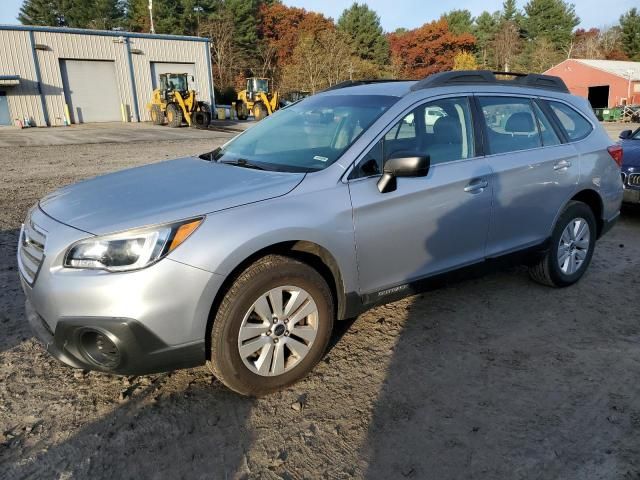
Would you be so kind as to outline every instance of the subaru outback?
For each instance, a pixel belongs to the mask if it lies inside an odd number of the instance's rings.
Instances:
[[[597,241],[617,221],[623,194],[620,166],[623,155],[599,125],[586,100],[571,95],[560,79],[541,75],[495,76],[491,71],[438,73],[419,81],[346,82],[286,107],[209,154],[148,165],[94,178],[61,189],[43,198],[29,211],[19,236],[18,261],[28,320],[51,354],[69,366],[126,375],[151,373],[206,364],[226,386],[244,395],[261,395],[300,380],[322,358],[336,320],[352,318],[370,307],[416,293],[428,278],[524,250],[533,280],[552,287],[568,287],[585,275]]]

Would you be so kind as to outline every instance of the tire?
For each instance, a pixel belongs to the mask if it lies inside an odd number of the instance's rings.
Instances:
[[[151,119],[153,124],[156,125],[163,125],[165,121],[165,115],[159,105],[152,105],[150,112]]]
[[[181,127],[183,123],[183,113],[179,107],[175,103],[171,103],[167,105],[166,112],[166,116],[168,123],[169,127],[176,128]]]
[[[321,359],[329,342],[334,320],[333,298],[326,282],[318,272],[306,264],[291,258],[277,255],[268,255],[251,265],[239,275],[226,293],[216,313],[211,332],[211,360],[207,363],[214,375],[229,388],[242,395],[261,396],[288,386],[303,378]],[[271,322],[262,320],[278,310],[271,298],[282,300],[284,315]],[[307,298],[292,312],[286,313],[286,308],[292,306],[303,298]],[[273,290],[281,288],[285,292],[294,292],[289,296]],[[310,341],[305,340],[300,334],[304,334]],[[305,317],[295,318],[314,311]],[[239,339],[242,331],[244,339]],[[295,349],[304,354],[296,354]]]
[[[247,120],[249,115],[248,108],[247,110],[247,105],[243,102],[238,102],[236,106],[236,112],[239,120]]]
[[[572,285],[580,280],[588,268],[592,258],[597,238],[597,229],[596,220],[593,212],[589,206],[581,202],[572,201],[567,206],[558,219],[552,234],[548,251],[536,262],[530,267],[529,272],[532,279],[540,284],[560,288]],[[585,223],[588,228],[588,238],[582,235],[572,237],[570,232],[576,230],[581,233]],[[565,259],[561,265],[561,258]]]
[[[210,113],[206,111],[197,111],[192,114],[192,121],[191,126],[195,128],[207,129],[210,123],[211,117]]]
[[[253,109],[253,114],[256,121],[259,121],[263,119],[267,116],[268,116],[268,112],[264,104],[260,103],[255,103]]]

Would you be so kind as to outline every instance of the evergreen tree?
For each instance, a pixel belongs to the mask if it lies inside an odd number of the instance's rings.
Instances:
[[[380,22],[379,16],[365,4],[360,5],[356,2],[349,8],[344,10],[337,23],[338,30],[342,32],[350,38],[352,46],[355,52],[361,59],[374,62],[379,65],[384,65],[388,62],[389,56],[389,43],[383,32]]]
[[[574,5],[569,4],[562,0],[530,0],[524,7],[525,14],[521,22],[526,39],[530,41],[538,40],[543,38],[549,41],[557,50],[561,50],[565,48],[570,44],[572,37],[573,29],[581,22],[575,12]]]
[[[470,11],[466,9],[461,10],[457,9],[442,15],[442,17],[447,21],[451,32],[457,35],[464,33],[471,33],[473,29],[473,25],[474,19]]]
[[[476,18],[473,30],[473,33],[476,38],[477,55],[478,63],[482,68],[486,68],[495,66],[495,61],[492,54],[492,43],[499,28],[501,17],[500,12],[496,12],[492,14],[485,10]]]
[[[519,12],[516,4],[516,0],[505,0],[503,3],[502,18],[506,21],[517,21],[519,16]]]
[[[621,38],[622,47],[627,56],[632,59],[640,61],[640,13],[637,8],[634,7],[621,16],[620,20]]]
[[[122,25],[124,14],[124,6],[120,0],[68,0],[70,7],[67,12],[65,20],[67,25],[71,27],[109,30]]]
[[[18,19],[23,25],[66,26],[66,19],[70,1],[67,0],[24,0],[19,12]]]

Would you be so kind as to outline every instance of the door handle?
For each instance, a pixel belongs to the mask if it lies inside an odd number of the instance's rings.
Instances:
[[[554,170],[565,170],[569,168],[572,164],[570,161],[566,160],[561,160],[554,165]]]
[[[475,180],[468,184],[464,189],[465,192],[474,194],[483,192],[485,188],[489,187],[488,186],[488,182],[484,179],[479,179],[481,180]]]

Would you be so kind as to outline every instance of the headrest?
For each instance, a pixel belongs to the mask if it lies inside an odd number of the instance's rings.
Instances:
[[[461,143],[462,136],[461,127],[457,120],[451,116],[439,117],[433,125],[434,139],[435,143],[443,144],[452,143]]]
[[[532,114],[528,112],[519,112],[511,115],[507,121],[505,127],[505,131],[513,133],[530,133],[536,130],[534,120]]]

